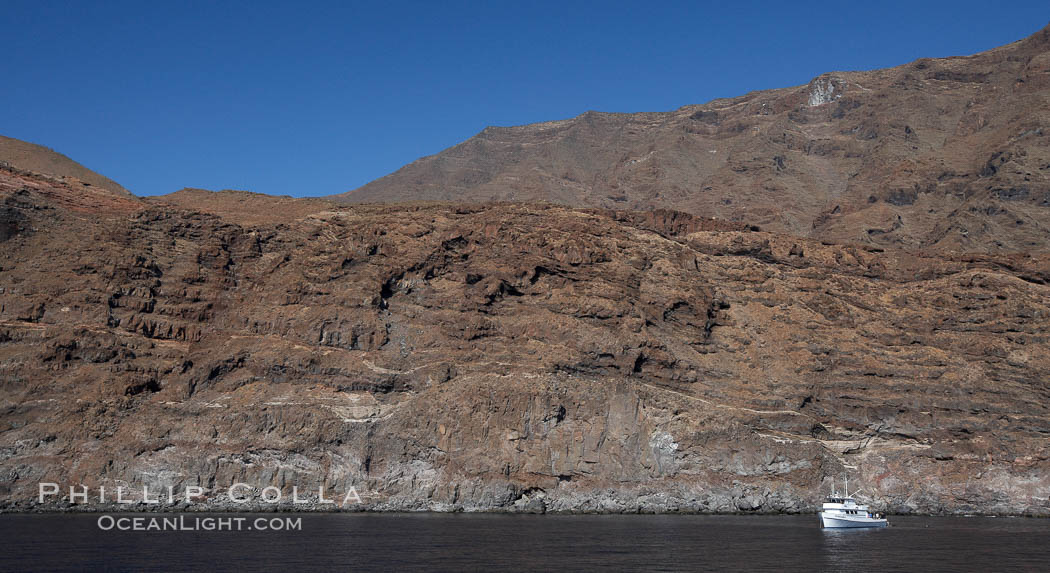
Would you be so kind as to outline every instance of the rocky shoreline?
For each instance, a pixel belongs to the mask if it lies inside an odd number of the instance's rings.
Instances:
[[[100,491],[77,485],[72,490],[79,492],[75,504],[63,486],[57,494],[41,494],[43,500],[6,500],[0,507],[1,513],[75,513],[126,512],[140,513],[203,512],[255,512],[486,513],[583,514],[700,514],[767,515],[816,513],[823,499],[817,490],[802,491],[790,486],[735,483],[731,486],[705,489],[683,485],[664,484],[663,489],[650,486],[585,488],[565,484],[549,489],[505,482],[487,484],[454,482],[448,487],[438,478],[439,487],[417,492],[360,488],[350,483],[323,488],[320,497],[313,494],[317,488],[307,488],[307,493],[300,494],[297,487],[278,487],[261,483],[254,486],[242,483],[201,496],[195,493],[189,502],[174,487],[159,494],[148,486],[142,496],[133,488],[121,504],[114,500],[116,487],[103,488],[102,502],[98,502]],[[984,500],[974,497],[964,503],[950,497],[948,492],[927,486],[919,493],[906,498],[864,497],[874,511],[894,515],[1050,517],[1050,503],[1033,498],[1021,503],[1008,501],[1001,490],[989,488]],[[474,494],[466,499],[458,492],[470,491]],[[829,479],[820,490],[830,490]],[[374,481],[370,487],[382,488]],[[444,496],[451,491],[454,497]]]
[[[353,206],[240,194],[192,194],[148,202],[110,194],[102,204],[68,183],[0,170],[5,257],[0,274],[0,495],[9,509],[33,511],[39,483],[166,490],[245,483],[256,489],[360,491],[369,511],[685,512],[810,512],[844,473],[884,513],[1047,515],[1050,492],[1050,329],[1050,260],[1044,255],[936,255],[801,239],[684,213],[584,210],[529,204]]]
[[[367,506],[336,507],[320,504],[292,505],[279,505],[183,504],[154,506],[141,504],[123,505],[118,504],[77,506],[50,505],[38,506],[14,504],[0,508],[0,514],[49,514],[60,513],[83,514],[122,513],[147,514],[213,513],[375,513],[388,514],[457,513],[579,515],[680,515],[796,515],[815,514],[820,510],[815,507],[808,511],[781,510],[726,510],[722,511],[681,507],[674,509],[654,507],[644,507],[617,509],[549,509],[544,505],[532,504],[484,508],[453,506],[396,507],[392,508]],[[941,517],[985,517],[1050,518],[1050,510],[1037,508],[1020,512],[956,511],[931,512],[927,511],[909,511],[904,507],[904,511],[876,510],[884,515],[894,516]]]

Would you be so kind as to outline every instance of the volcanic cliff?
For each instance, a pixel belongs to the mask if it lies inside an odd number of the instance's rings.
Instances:
[[[1048,32],[971,58],[925,60],[893,70],[823,76],[804,88],[765,92],[663,114],[585,115],[567,122],[494,130],[355,192],[357,200],[454,199],[455,203],[366,204],[187,189],[164,197],[139,198],[63,174],[7,163],[0,167],[0,504],[9,509],[66,507],[69,500],[36,501],[39,482],[159,491],[205,487],[208,507],[234,507],[223,495],[231,484],[343,493],[353,486],[365,502],[345,509],[579,511],[812,511],[833,478],[848,473],[881,510],[908,512],[1050,515],[1050,259],[1045,232],[1050,213],[1047,156]]]

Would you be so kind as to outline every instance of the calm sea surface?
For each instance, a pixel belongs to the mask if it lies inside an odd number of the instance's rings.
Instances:
[[[1011,518],[944,518],[892,517],[889,529],[821,530],[816,516],[701,516],[667,515],[557,516],[438,514],[241,514],[245,528],[259,518],[302,518],[300,531],[102,531],[98,525],[99,515],[0,515],[0,571],[122,570],[237,571],[378,570],[505,570],[788,571],[1050,571],[1050,520]],[[173,518],[169,515],[110,515],[114,517]],[[183,514],[186,528],[203,515]]]

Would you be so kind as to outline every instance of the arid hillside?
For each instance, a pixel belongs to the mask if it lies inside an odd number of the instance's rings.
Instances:
[[[523,203],[351,205],[232,192],[186,191],[145,201],[6,168],[0,172],[0,497],[5,509],[33,509],[39,481],[135,489],[204,486],[214,507],[230,507],[223,495],[231,483],[339,491],[355,486],[369,509],[579,511],[809,511],[843,471],[883,509],[900,512],[1050,514],[1050,260],[1043,254],[926,255],[919,251],[839,244],[752,229],[740,223],[667,211],[598,210]]]
[[[766,230],[822,240],[955,252],[1019,252],[1045,248],[1050,226],[1050,31],[1048,27],[1021,41],[972,56],[921,60],[894,68],[874,71],[826,73],[801,86],[763,91],[662,113],[617,114],[589,112],[572,119],[515,127],[491,127],[457,146],[417,161],[388,176],[337,197],[349,202],[540,200],[573,206],[625,209],[666,208],[757,225]]]
[[[881,510],[903,513],[1050,515],[1050,31],[974,56],[920,61],[883,71],[826,73],[804,86],[761,92],[669,112],[625,115],[588,113],[571,120],[485,131],[470,140],[343,196],[307,199],[191,189],[143,199],[44,147],[0,139],[0,510],[66,509],[69,500],[36,501],[39,482],[159,491],[205,488],[208,508],[236,508],[224,494],[234,482],[264,488],[360,492],[369,510],[668,512],[811,512],[843,473]]]
[[[131,198],[131,193],[114,181],[89,169],[67,157],[49,148],[0,135],[0,164],[10,167],[56,178],[71,184],[83,187],[95,187]]]

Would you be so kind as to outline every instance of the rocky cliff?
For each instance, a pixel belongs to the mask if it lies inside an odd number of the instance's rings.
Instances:
[[[352,508],[389,510],[662,511],[810,511],[843,471],[881,507],[895,512],[1050,514],[1050,258],[1042,251],[966,255],[815,240],[679,212],[584,209],[526,203],[366,205],[189,190],[147,201],[3,167],[0,182],[0,503],[10,510],[36,507],[37,483],[182,490],[187,485],[204,487],[212,507],[231,507],[222,495],[232,483],[341,492],[355,487],[365,502]]]
[[[618,114],[589,112],[569,120],[514,127],[491,127],[464,142],[337,198],[348,202],[543,200],[574,206],[641,209],[666,208],[758,225],[763,229],[823,240],[952,252],[1013,252],[1045,247],[1050,219],[1050,27],[1026,39],[974,56],[920,60],[888,70],[825,73],[803,86],[758,92],[663,113]]]

